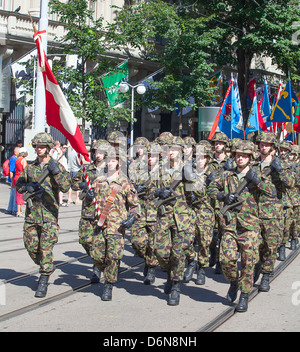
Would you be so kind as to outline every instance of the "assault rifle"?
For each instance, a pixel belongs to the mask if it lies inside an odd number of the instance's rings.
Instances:
[[[157,207],[160,214],[160,215],[164,215],[165,213],[165,209],[164,204],[168,203],[177,199],[180,196],[173,190],[183,181],[181,178],[180,180],[176,180],[168,187],[168,191],[169,189],[173,195],[164,199],[159,199],[155,201],[155,206]]]
[[[49,171],[48,168],[45,168],[42,174],[39,178],[37,182],[37,190],[33,192],[30,192],[26,191],[23,195],[23,200],[26,201],[29,208],[32,208],[33,205],[32,200],[35,196],[43,197],[42,196],[44,189],[41,185],[49,175]],[[59,158],[57,161],[58,163],[60,159],[61,159],[64,154],[64,152]]]
[[[248,185],[251,181],[244,179],[238,186],[235,192],[235,196],[237,199],[236,203],[226,205],[220,209],[220,213],[226,218],[227,225],[232,219],[230,211],[230,210],[235,208],[241,205],[244,201],[242,197],[240,196],[243,191]],[[268,177],[274,170],[275,169],[269,168],[264,175],[264,176]],[[287,158],[287,156],[292,152],[287,152],[281,160],[283,160]],[[258,164],[261,165],[262,161]]]

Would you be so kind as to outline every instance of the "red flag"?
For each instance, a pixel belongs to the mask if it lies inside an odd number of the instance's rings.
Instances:
[[[258,116],[259,126],[262,131],[268,131],[268,129],[263,119],[261,114],[261,110],[263,99],[263,97],[258,104]]]
[[[76,152],[83,155],[86,161],[90,162],[89,155],[87,150],[79,127],[76,118],[67,101],[57,81],[52,72],[42,46],[41,34],[45,31],[39,31],[34,34],[33,37],[36,42],[39,59],[39,64],[42,70],[45,87],[46,105],[46,116],[47,124],[56,128],[66,137]]]

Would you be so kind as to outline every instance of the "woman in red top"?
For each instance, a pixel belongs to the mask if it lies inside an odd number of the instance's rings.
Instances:
[[[19,151],[19,155],[17,159],[16,158],[15,168],[14,187],[16,184],[17,180],[27,164],[26,158],[28,154],[25,148],[23,147],[21,147]],[[17,214],[16,212],[16,216],[19,217],[24,217],[24,215],[21,210],[21,206],[24,204],[24,201],[21,193],[16,192]]]

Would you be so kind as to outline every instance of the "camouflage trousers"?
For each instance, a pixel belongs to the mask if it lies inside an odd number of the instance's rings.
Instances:
[[[95,228],[97,224],[97,220],[93,219],[81,218],[79,222],[79,242],[83,247],[89,256],[90,254],[90,250],[92,245],[94,232]]]
[[[196,212],[195,229],[195,234],[198,247],[197,263],[202,267],[205,268],[209,266],[209,254],[210,246],[212,241],[213,231],[215,223],[215,217],[213,213],[210,209],[200,209],[202,211]],[[190,251],[187,255],[187,259],[189,262],[196,259],[196,255],[194,247],[190,247]]]
[[[220,245],[220,261],[225,278],[230,282],[238,280],[240,289],[242,292],[249,293],[253,287],[254,271],[255,264],[257,263],[259,258],[258,251],[259,231],[254,230],[250,231],[245,230],[243,231],[240,230],[235,233],[227,231],[223,233]],[[238,266],[239,254],[241,258],[241,271],[239,275]]]
[[[94,233],[92,245],[90,249],[90,255],[94,262],[94,263],[103,274],[104,280],[110,283],[114,283],[117,281],[119,262],[123,258],[124,248],[124,235],[120,233],[112,234],[108,233],[107,228],[99,231],[97,228]]]
[[[141,258],[145,258],[145,264],[150,267],[155,267],[159,265],[157,258],[155,257],[153,248],[154,246],[154,234],[156,223],[151,223],[144,221],[136,221],[133,225],[131,229],[131,236],[130,238],[132,246],[136,254]]]
[[[283,218],[279,219],[261,219],[261,231],[262,243],[260,246],[260,258],[262,262],[262,273],[270,273],[273,271],[276,259],[277,259],[277,249],[281,242],[283,231]]]
[[[284,217],[284,228],[282,236],[281,245],[285,245],[288,241],[291,236],[292,240],[294,238],[296,238],[295,229],[295,216],[294,211],[292,207],[285,207],[283,211]]]
[[[23,230],[24,230],[23,238],[25,247],[29,255],[34,262],[35,263],[40,266],[39,272],[44,275],[50,275],[54,271],[53,256],[53,249],[54,245],[58,240],[58,230],[59,228],[56,222],[48,222],[41,225],[34,224],[25,222]]]
[[[158,219],[155,232],[154,247],[154,253],[158,260],[159,264],[163,270],[168,272],[172,281],[182,281],[185,267],[185,262],[186,254],[193,244],[194,234],[188,227],[186,231],[178,231],[178,229],[173,214],[166,214],[166,215]]]

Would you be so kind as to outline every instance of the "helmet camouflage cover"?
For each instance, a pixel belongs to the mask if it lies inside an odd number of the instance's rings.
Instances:
[[[211,141],[214,142],[221,142],[225,143],[226,146],[229,146],[229,140],[227,136],[227,135],[222,132],[218,132],[212,137]]]
[[[32,140],[32,145],[34,148],[38,145],[47,145],[50,149],[52,148],[54,143],[53,139],[51,135],[45,132],[39,132],[41,133],[37,133]]]
[[[117,143],[117,144],[121,142],[121,138],[125,138],[124,134],[120,131],[113,131],[108,135],[107,140],[110,143]]]
[[[170,140],[172,140],[173,136],[174,135],[170,132],[163,132],[163,134],[162,132],[158,138],[157,136],[156,142],[160,144],[169,144]]]
[[[281,149],[283,148],[288,150],[289,151],[293,150],[292,149],[292,147],[291,143],[285,140],[284,140],[280,142],[280,149]]]
[[[268,143],[273,144],[276,146],[277,146],[277,140],[275,134],[271,132],[265,131],[263,131],[258,135],[256,139],[256,143],[264,142]]]
[[[242,153],[249,154],[253,156],[254,159],[255,157],[255,147],[254,143],[248,140],[240,140],[240,143],[237,144],[235,148],[235,153]]]
[[[148,139],[145,137],[139,137],[134,141],[134,145],[140,145],[147,146],[149,143]]]

